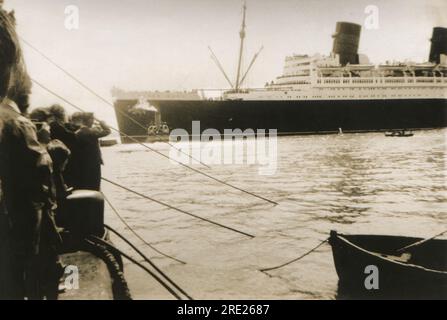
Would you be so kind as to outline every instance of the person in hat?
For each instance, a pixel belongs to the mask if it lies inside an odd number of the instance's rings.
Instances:
[[[80,118],[81,125],[80,129],[76,132],[78,143],[78,152],[80,156],[79,163],[79,173],[80,182],[79,189],[84,189],[100,191],[101,177],[101,165],[103,165],[103,161],[99,143],[99,139],[107,136],[111,134],[111,131],[107,124],[103,121],[96,121],[93,113],[84,113]]]
[[[78,185],[78,168],[77,161],[76,157],[77,155],[76,151],[78,142],[75,132],[69,125],[67,121],[66,111],[63,107],[57,104],[54,104],[48,108],[49,116],[48,122],[50,126],[51,132],[51,140],[58,140],[65,144],[72,153],[72,157],[68,161],[67,165],[64,172],[64,178],[67,184],[74,187]]]
[[[36,108],[31,112],[29,116],[31,120],[35,125],[37,130],[37,134],[38,140],[41,144],[46,145],[51,141],[51,129],[48,123],[49,115],[49,113],[47,109],[43,108]]]

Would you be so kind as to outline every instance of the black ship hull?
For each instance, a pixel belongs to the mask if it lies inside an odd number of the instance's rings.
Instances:
[[[167,123],[171,129],[184,129],[191,135],[193,121],[200,121],[201,131],[211,128],[217,129],[221,134],[226,129],[254,129],[277,129],[278,135],[285,134],[324,133],[339,132],[340,128],[345,132],[379,131],[400,128],[410,129],[441,128],[447,126],[447,99],[403,99],[399,100],[361,100],[265,101],[193,100],[189,101],[181,100],[149,100],[150,104],[158,109],[161,115],[161,120]],[[136,137],[143,142],[147,134],[147,127],[154,121],[155,113],[139,111],[134,113],[131,108],[139,101],[135,100],[116,100],[115,108],[120,131],[126,135]],[[129,139],[122,136],[123,142],[133,142]]]

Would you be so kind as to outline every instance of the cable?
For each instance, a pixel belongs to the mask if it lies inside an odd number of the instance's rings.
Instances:
[[[426,238],[422,240],[416,242],[401,248],[396,251],[399,252],[400,252],[411,248],[417,246],[421,245],[428,242],[428,241],[433,240],[436,238],[441,236],[447,233],[447,230],[444,230],[444,231],[428,238]]]
[[[149,274],[178,300],[182,300],[180,296],[174,290],[155,274],[150,270],[139,262],[137,261],[133,258],[109,243],[95,236],[89,236],[89,239],[84,240],[88,242],[86,243],[94,244],[93,240],[99,243],[104,246],[109,248],[117,252],[130,261],[144,270]]]
[[[112,289],[114,300],[132,300],[131,293],[124,275],[122,267],[122,258],[115,253],[114,255],[109,249],[102,245],[97,243],[93,244],[84,240],[81,247],[84,250],[91,253],[102,260],[106,264],[112,279]]]
[[[196,215],[170,205],[133,190],[119,184],[106,178],[102,177],[102,181],[103,180],[115,186],[132,193],[137,195],[148,200],[155,202],[161,205],[171,209],[190,216],[195,218],[209,223],[228,230],[238,233],[250,238],[254,238],[255,236],[239,230],[224,225],[202,217]]]
[[[110,201],[105,195],[103,192],[103,194],[104,198],[106,202],[115,214],[126,227],[140,240],[146,245],[156,252],[165,257],[173,260],[182,264],[186,264],[187,263],[183,261],[169,255],[162,252],[144,239],[131,227],[119,213],[115,207],[114,207]],[[116,231],[112,230],[111,231],[115,233]]]
[[[327,238],[321,242],[315,247],[298,257],[290,261],[275,267],[261,269],[258,271],[265,272],[266,272],[281,268],[302,259],[303,258],[316,250],[325,243],[328,242],[329,238]]]
[[[122,235],[111,227],[107,225],[105,225],[106,228],[117,236],[125,242],[133,249],[148,263],[158,272],[171,284],[178,290],[187,297],[191,300],[193,299],[181,288],[171,279],[161,270],[145,255],[134,245],[127,239]]]

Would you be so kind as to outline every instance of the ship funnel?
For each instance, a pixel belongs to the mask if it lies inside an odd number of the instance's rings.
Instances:
[[[443,54],[447,55],[447,28],[440,27],[436,27],[433,29],[433,33],[431,41],[431,48],[430,52],[429,61],[433,63],[439,64],[441,59],[440,60],[440,55]]]
[[[357,24],[346,22],[337,22],[336,27],[336,32],[333,36],[334,40],[333,47],[333,53],[339,55],[341,65],[352,64],[359,64],[358,52],[361,30],[361,26]]]

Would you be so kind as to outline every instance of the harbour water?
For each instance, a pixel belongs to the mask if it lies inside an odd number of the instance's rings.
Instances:
[[[158,255],[127,231],[110,209],[106,207],[106,221],[124,233],[176,282],[195,299],[335,299],[337,292],[337,278],[329,245],[325,244],[316,251],[297,262],[266,274],[258,269],[279,265],[301,255],[325,239],[332,229],[346,233],[384,234],[429,237],[447,228],[446,130],[417,131],[411,138],[386,137],[381,133],[282,137],[278,138],[278,154],[276,175],[259,175],[258,165],[213,165],[211,170],[196,164],[194,167],[225,181],[254,192],[280,203],[275,206],[227,187],[181,167],[138,145],[120,145],[103,149],[105,163],[103,175],[128,187],[179,208],[255,235],[252,240],[243,236],[171,210],[103,182],[104,193],[126,220],[142,237],[162,251],[188,263],[183,265]],[[145,273],[131,264],[126,264],[126,275],[134,297],[139,299],[173,298],[165,290]],[[169,146],[161,142],[149,146],[169,155]],[[113,240],[121,248],[127,248],[117,239]]]

